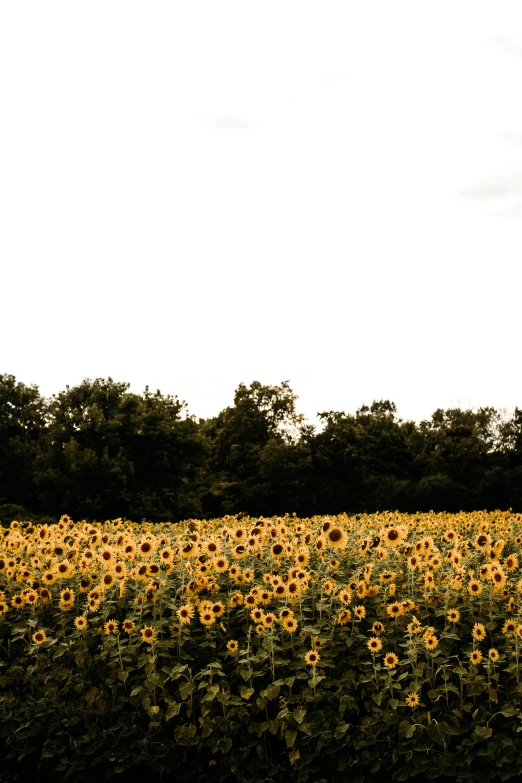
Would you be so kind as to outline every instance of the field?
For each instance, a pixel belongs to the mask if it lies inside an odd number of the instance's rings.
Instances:
[[[522,539],[522,516],[505,511],[463,514],[383,514],[302,519],[233,517],[159,525],[116,520],[93,524],[62,517],[57,525],[44,526],[16,520],[0,532],[0,757],[0,781],[95,780],[101,777],[141,781],[146,774],[178,781],[296,781],[325,782],[422,779],[505,780],[522,775],[522,724],[519,658],[522,652],[522,574],[518,563]]]

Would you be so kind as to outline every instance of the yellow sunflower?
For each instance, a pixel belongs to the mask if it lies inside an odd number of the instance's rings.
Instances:
[[[41,630],[38,631],[37,631],[32,635],[32,639],[35,644],[40,645],[44,643],[47,639],[45,632]]]
[[[319,653],[313,650],[309,650],[304,657],[306,663],[310,666],[315,667],[319,661],[320,657]]]
[[[150,626],[145,626],[140,631],[143,642],[144,641],[151,643],[155,640],[156,634],[155,629]]]
[[[394,669],[399,662],[398,656],[394,653],[387,653],[384,658],[384,665],[391,670]]]
[[[486,630],[484,625],[480,623],[475,623],[473,628],[472,633],[473,638],[477,641],[481,641],[485,638],[486,634]]]
[[[406,703],[409,707],[413,708],[417,707],[420,703],[420,699],[418,694],[414,692],[410,692],[406,697],[405,699]]]

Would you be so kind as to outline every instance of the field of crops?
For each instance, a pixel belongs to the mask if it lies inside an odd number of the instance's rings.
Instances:
[[[45,526],[19,521],[0,531],[0,755],[0,780],[93,780],[102,776],[129,781],[148,773],[179,781],[357,781],[419,778],[475,781],[505,780],[522,775],[522,689],[518,659],[522,653],[522,574],[518,563],[522,540],[522,517],[506,511],[466,514],[383,514],[302,519],[238,517],[157,525],[116,520],[93,524],[63,517],[57,525]]]

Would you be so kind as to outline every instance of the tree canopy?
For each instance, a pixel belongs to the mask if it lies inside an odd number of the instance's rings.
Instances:
[[[107,379],[88,379],[47,399],[41,396],[37,386],[26,386],[11,375],[0,375],[0,519],[22,514],[55,517],[65,513],[88,520],[122,517],[158,521],[248,513],[253,515],[295,513],[305,517],[320,513],[360,512],[390,509],[404,511],[502,509],[522,510],[522,409],[516,408],[511,418],[491,407],[477,409],[437,409],[428,420],[417,423],[399,419],[395,404],[388,400],[373,401],[352,414],[340,411],[320,412],[318,429],[297,412],[297,397],[286,380],[275,386],[255,382],[237,387],[232,404],[212,418],[196,420],[179,398],[146,388],[142,394],[129,392],[129,384]]]

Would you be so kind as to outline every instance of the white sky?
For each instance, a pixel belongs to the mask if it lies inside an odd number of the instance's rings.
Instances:
[[[522,129],[522,10],[521,1],[357,2],[249,2],[131,2],[60,2],[17,2],[0,4],[0,370],[50,395],[91,376],[131,382],[131,390],[158,389],[187,401],[189,412],[204,418],[231,404],[239,382],[277,384],[287,379],[299,398],[297,408],[313,422],[318,410],[352,411],[375,399],[392,399],[402,419],[428,418],[437,407],[491,405],[509,410],[522,405],[521,331]]]

